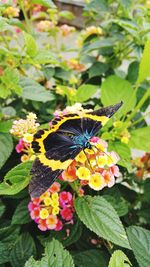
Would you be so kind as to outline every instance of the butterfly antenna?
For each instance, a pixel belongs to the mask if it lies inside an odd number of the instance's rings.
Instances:
[[[87,159],[89,165],[92,172],[94,172],[94,170],[87,155],[87,154],[83,148],[83,151]]]
[[[101,153],[101,152],[105,154],[105,156],[106,154],[108,158],[109,157],[111,161],[113,161],[112,157],[104,151],[97,148],[96,146],[92,145],[94,147]],[[93,151],[94,151],[94,150],[93,149]]]

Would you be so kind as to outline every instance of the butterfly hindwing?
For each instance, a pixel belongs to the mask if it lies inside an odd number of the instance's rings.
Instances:
[[[45,139],[44,140],[44,149],[48,151],[44,153],[40,153],[34,163],[31,172],[32,178],[29,185],[29,190],[31,197],[38,197],[48,189],[51,185],[67,167],[71,164],[73,160],[76,156],[81,151],[81,147],[75,146],[74,148],[70,148],[73,144],[69,136],[67,136],[63,135],[58,132],[53,132],[55,133],[49,133]]]

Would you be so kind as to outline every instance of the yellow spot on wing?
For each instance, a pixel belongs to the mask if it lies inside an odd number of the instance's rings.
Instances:
[[[43,165],[45,165],[49,167],[54,171],[59,169],[66,170],[68,166],[72,163],[72,160],[71,159],[65,160],[67,161],[62,162],[59,160],[53,160],[47,159],[45,155],[44,154],[40,154],[38,157],[40,161]]]
[[[105,123],[108,123],[106,122],[110,119],[108,117],[104,116],[99,116],[90,114],[86,113],[88,114],[84,114],[84,117],[89,118],[93,120],[101,122],[103,126]]]

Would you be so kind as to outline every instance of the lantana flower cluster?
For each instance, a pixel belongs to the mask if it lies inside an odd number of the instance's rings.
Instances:
[[[43,231],[50,230],[60,231],[66,223],[67,224],[73,224],[73,212],[74,214],[73,198],[72,194],[70,192],[64,191],[60,192],[60,185],[58,182],[54,182],[52,186],[44,193],[38,198],[32,198],[28,205],[28,207],[30,214],[31,218],[38,224],[38,228]]]
[[[146,153],[141,157],[137,157],[132,160],[132,163],[135,168],[136,166],[136,170],[135,174],[138,179],[142,179],[144,180],[150,177],[150,153]]]
[[[16,149],[17,153],[21,153],[21,152],[25,153],[21,156],[21,161],[25,161],[30,159],[33,160],[35,159],[35,156],[33,151],[31,147],[31,144],[33,140],[33,135],[36,133],[39,126],[39,123],[36,122],[37,117],[35,116],[37,115],[31,112],[27,115],[26,119],[22,119],[16,120],[14,121],[12,127],[10,131],[11,134],[20,139],[19,140],[19,141],[17,145],[16,144]]]
[[[80,152],[72,163],[62,174],[62,179],[69,182],[73,182],[77,180],[80,183],[81,187],[87,185],[91,188],[97,191],[101,190],[105,187],[111,187],[114,185],[115,181],[115,177],[117,177],[120,175],[118,166],[116,166],[116,164],[119,160],[119,156],[114,151],[108,152],[107,143],[101,139],[97,137],[93,137],[90,141],[92,148],[90,149],[84,149],[86,150]]]

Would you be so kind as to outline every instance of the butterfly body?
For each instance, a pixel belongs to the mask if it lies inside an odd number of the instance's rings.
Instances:
[[[86,148],[91,148],[90,139],[98,133],[100,129],[117,110],[122,106],[122,102],[115,105],[104,108],[89,113],[78,115],[80,114],[68,114],[61,118],[56,118],[52,123],[52,128],[49,130],[40,130],[34,135],[34,139],[32,143],[32,147],[34,151],[38,154],[36,159],[31,170],[32,178],[29,185],[29,191],[32,197],[38,197],[47,190],[50,186],[59,176],[72,162],[79,153]]]

